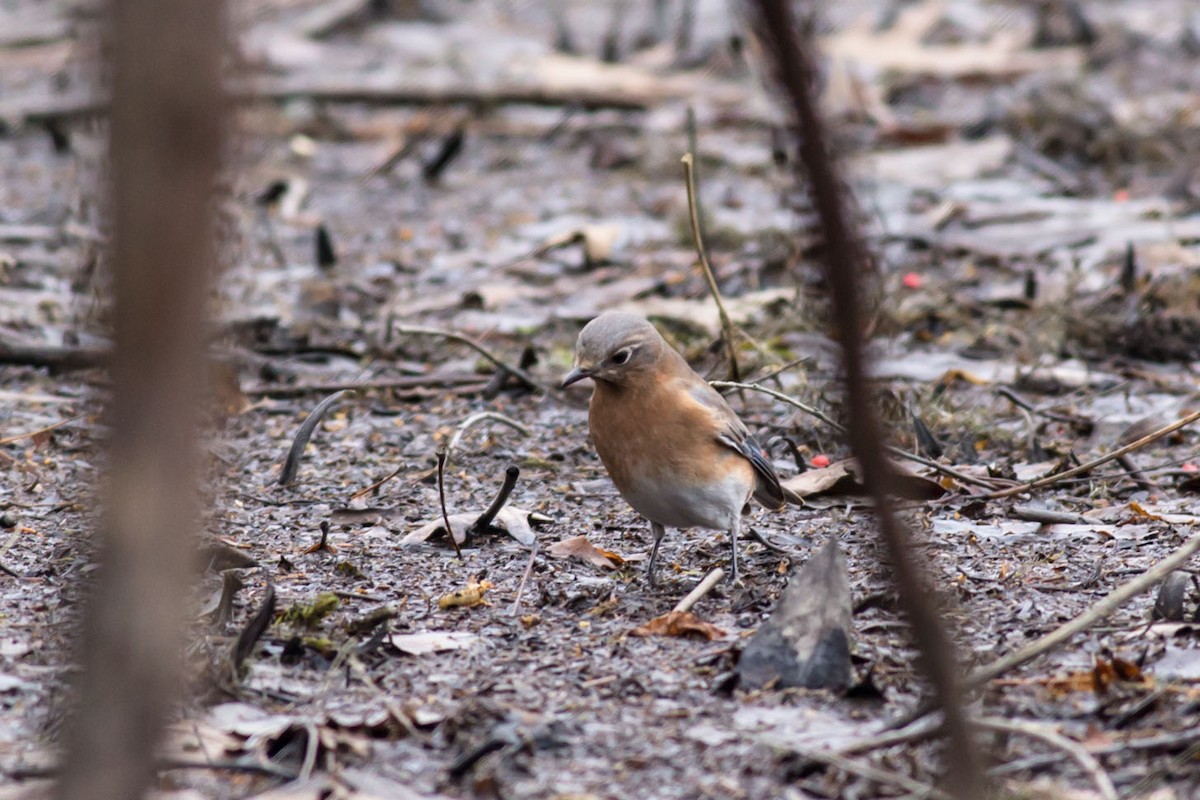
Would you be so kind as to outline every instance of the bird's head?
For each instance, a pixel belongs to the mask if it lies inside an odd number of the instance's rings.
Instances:
[[[581,330],[576,343],[574,368],[565,376],[561,384],[564,388],[585,378],[616,385],[625,385],[650,371],[657,363],[663,348],[668,347],[656,328],[643,317],[630,313],[611,311],[602,314],[591,321]]]

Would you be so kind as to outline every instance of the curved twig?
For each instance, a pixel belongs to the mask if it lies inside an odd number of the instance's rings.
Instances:
[[[390,331],[402,334],[411,335],[434,336],[457,342],[471,349],[500,369],[506,371],[518,379],[530,389],[534,389],[547,393],[553,393],[555,388],[542,384],[526,371],[515,365],[511,365],[501,359],[475,340],[463,334],[452,331],[434,328],[415,326],[392,325]]]
[[[1071,757],[1084,771],[1091,778],[1103,800],[1119,800],[1115,786],[1097,759],[1078,743],[1059,734],[1046,725],[1032,722],[991,717],[975,717],[973,721],[980,728],[995,731],[1025,735],[1038,739],[1061,750]]]
[[[496,412],[485,411],[468,416],[457,428],[446,448],[448,456],[454,452],[464,435],[472,426],[485,421],[493,421],[507,426],[526,436],[530,435],[529,428],[516,420]]]
[[[328,411],[348,390],[341,390],[330,395],[323,400],[313,409],[297,431],[285,460],[278,483],[282,486],[290,484],[295,478],[303,452],[313,433],[323,417]]]

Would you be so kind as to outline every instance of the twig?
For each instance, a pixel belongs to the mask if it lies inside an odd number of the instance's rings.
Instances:
[[[941,726],[941,719],[935,719],[928,721],[918,720],[911,725],[900,730],[886,731],[873,736],[851,742],[846,745],[835,749],[841,754],[847,755],[869,751],[922,740],[938,734]]]
[[[532,572],[537,554],[539,550],[539,542],[536,538],[531,550],[529,560],[518,588],[512,605],[510,609],[510,616],[516,616],[523,593]]]
[[[315,724],[310,720],[305,720],[303,724],[306,735],[305,755],[298,778],[301,783],[310,779],[315,768],[320,745],[320,735]],[[337,670],[332,669],[328,671],[336,674]]]
[[[347,390],[365,391],[370,390],[409,390],[440,387],[477,386],[481,387],[486,384],[486,376],[467,373],[433,373],[425,375],[416,375],[399,378],[368,381],[363,382],[355,381],[312,384],[264,385],[243,388],[243,394],[249,396],[275,397],[279,398],[299,396],[312,393],[325,393]]]
[[[439,499],[439,505],[447,536],[450,540],[458,558],[462,560],[461,550],[453,531],[446,508],[444,484],[444,469],[447,457],[447,451],[439,447],[436,452],[437,464],[437,484]]]
[[[727,381],[710,381],[714,388],[733,388],[750,390],[760,392],[792,406],[831,426],[839,433],[847,434],[846,428],[819,410],[780,392],[756,383],[743,383]],[[885,447],[888,452],[896,456],[922,465],[953,478],[963,483],[977,486],[991,490],[994,489],[995,483],[968,474],[913,453],[890,445]]]
[[[489,506],[468,529],[468,534],[482,533],[488,529],[507,501],[516,484],[520,470],[516,465],[510,465],[506,470],[505,477],[498,495]]]
[[[386,483],[399,475],[406,467],[402,465],[384,477],[372,484],[356,492],[350,496],[350,500],[352,501],[376,491]]]
[[[1074,426],[1085,425],[1091,422],[1085,418],[1060,414],[1037,407],[1008,387],[1001,386],[996,389],[996,393],[1008,400],[1018,407],[1049,420],[1055,421]]]
[[[790,3],[783,0],[758,0],[758,33],[772,56],[777,80],[790,101],[792,121],[800,132],[795,176],[807,186],[825,238],[824,276],[830,291],[834,321],[840,334],[842,364],[846,390],[845,418],[855,422],[845,435],[862,472],[863,482],[873,502],[880,538],[885,546],[902,607],[911,627],[912,638],[920,657],[920,665],[933,688],[938,706],[943,710],[947,788],[957,798],[977,798],[985,795],[984,780],[972,731],[961,702],[957,655],[940,616],[921,563],[914,556],[907,529],[896,515],[891,500],[894,476],[883,447],[883,429],[873,402],[862,338],[864,329],[859,278],[867,254],[844,206],[841,183],[814,93],[819,80],[810,43],[801,40]]]
[[[998,499],[1045,487],[1090,471],[1097,467],[1114,460],[1154,442],[1180,429],[1200,420],[1200,411],[1196,411],[1133,442],[1105,455],[1066,471],[1027,482],[982,496],[976,499]]]
[[[672,613],[682,613],[690,611],[693,606],[708,593],[721,581],[725,574],[723,568],[719,567],[710,572],[707,576],[682,599],[673,608]]]
[[[691,228],[699,260],[707,283],[716,305],[730,363],[730,377],[735,381],[740,381],[740,372],[737,360],[735,332],[734,327],[726,309],[710,263],[707,256],[702,237],[698,205],[699,201],[696,195],[694,168],[694,153],[688,152],[680,159],[684,165]]]
[[[1095,784],[1103,800],[1117,800],[1118,795],[1115,787],[1099,762],[1082,745],[1055,732],[1048,726],[1028,721],[986,717],[976,717],[973,722],[981,728],[1006,733],[1020,734],[1035,738],[1065,752],[1079,765]]]
[[[785,747],[803,758],[830,766],[873,782],[898,787],[919,797],[937,800],[954,800],[952,796],[933,786],[897,772],[882,769],[852,758],[814,748],[797,748],[793,745],[784,744]]]
[[[447,447],[448,456],[454,452],[464,435],[472,426],[485,421],[491,421],[503,424],[517,431],[525,436],[530,436],[529,428],[516,420],[496,412],[486,411],[469,416],[458,426]]]
[[[457,342],[466,346],[479,354],[498,368],[506,371],[517,378],[529,388],[539,390],[545,393],[552,393],[554,389],[540,383],[526,371],[515,365],[510,365],[492,353],[475,340],[463,334],[451,331],[434,328],[396,325],[390,328],[389,334],[393,331],[400,334],[411,335],[434,336]]]
[[[1073,619],[1022,648],[970,673],[963,682],[964,691],[976,688],[1017,667],[1021,666],[1054,649],[1108,616],[1130,599],[1148,590],[1173,571],[1183,566],[1200,548],[1200,534],[1195,534],[1169,556],[1139,576],[1118,587]],[[891,724],[893,728],[907,725],[933,710],[929,703],[923,705]]]
[[[23,433],[0,439],[0,445],[4,445],[16,442],[26,438],[36,437],[62,427],[78,420],[83,419],[83,414],[69,419],[63,420],[40,429]]]

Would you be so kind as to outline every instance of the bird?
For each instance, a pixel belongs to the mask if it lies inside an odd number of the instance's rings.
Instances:
[[[738,540],[741,516],[751,498],[773,511],[783,510],[787,497],[767,454],[724,398],[687,364],[646,318],[630,313],[608,310],[590,321],[578,334],[573,367],[560,382],[563,388],[588,378],[594,382],[588,417],[592,442],[613,483],[631,507],[650,522],[654,543],[647,569],[649,585],[656,586],[656,560],[666,528],[700,528],[727,531],[732,543],[731,581],[738,582]]]

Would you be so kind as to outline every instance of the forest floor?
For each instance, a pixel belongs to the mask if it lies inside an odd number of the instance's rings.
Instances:
[[[730,557],[724,533],[670,531],[656,589],[643,578],[650,528],[617,495],[587,438],[587,385],[559,390],[580,325],[609,307],[643,312],[710,379],[728,375],[715,307],[695,262],[681,161],[692,111],[707,248],[737,326],[741,373],[838,418],[840,387],[819,268],[821,235],[790,161],[791,140],[764,80],[760,49],[723,2],[698,2],[690,42],[677,46],[678,8],[657,31],[648,3],[392,3],[241,0],[232,10],[238,90],[269,97],[237,106],[221,207],[222,268],[213,300],[216,403],[207,452],[204,576],[178,600],[195,608],[187,696],[169,733],[160,797],[849,798],[931,796],[941,749],[931,737],[858,748],[927,696],[870,511],[842,482],[777,515],[757,509],[749,524],[784,552],[743,540],[741,584],[721,583],[693,609],[717,638],[632,635]],[[1068,622],[1199,534],[1200,432],[1188,427],[1083,475],[1001,499],[982,495],[1082,463],[1200,409],[1200,17],[1183,0],[1048,3],[856,0],[831,7],[817,26],[827,73],[823,98],[876,267],[871,279],[873,372],[892,443],[977,479],[932,477],[941,497],[902,504],[966,670],[988,664]],[[96,486],[103,476],[106,321],[101,127],[95,120],[95,9],[13,0],[0,27],[0,672],[0,799],[44,793],[68,705],[78,611],[92,573]],[[1200,794],[1200,630],[1194,567],[973,694],[971,713],[1015,725],[980,734],[997,787],[1013,797],[1182,799]],[[853,682],[846,691],[739,690],[730,678],[745,642],[770,615],[790,577],[830,538],[845,553],[853,607]],[[833,427],[761,393],[728,396],[787,477],[848,455]],[[537,535],[533,555],[520,533],[473,536],[457,560],[445,537],[401,541],[440,516],[434,453],[449,446],[444,490],[449,514],[483,512],[513,465],[520,471],[507,507]],[[239,676],[230,674],[228,652],[272,590],[278,611]],[[300,425],[322,399],[342,388],[307,445],[293,482],[280,486],[281,467]],[[554,557],[553,544],[576,536],[620,557]],[[531,386],[469,348],[428,328],[461,334],[534,379]],[[484,604],[442,609],[439,599],[485,580]]]

